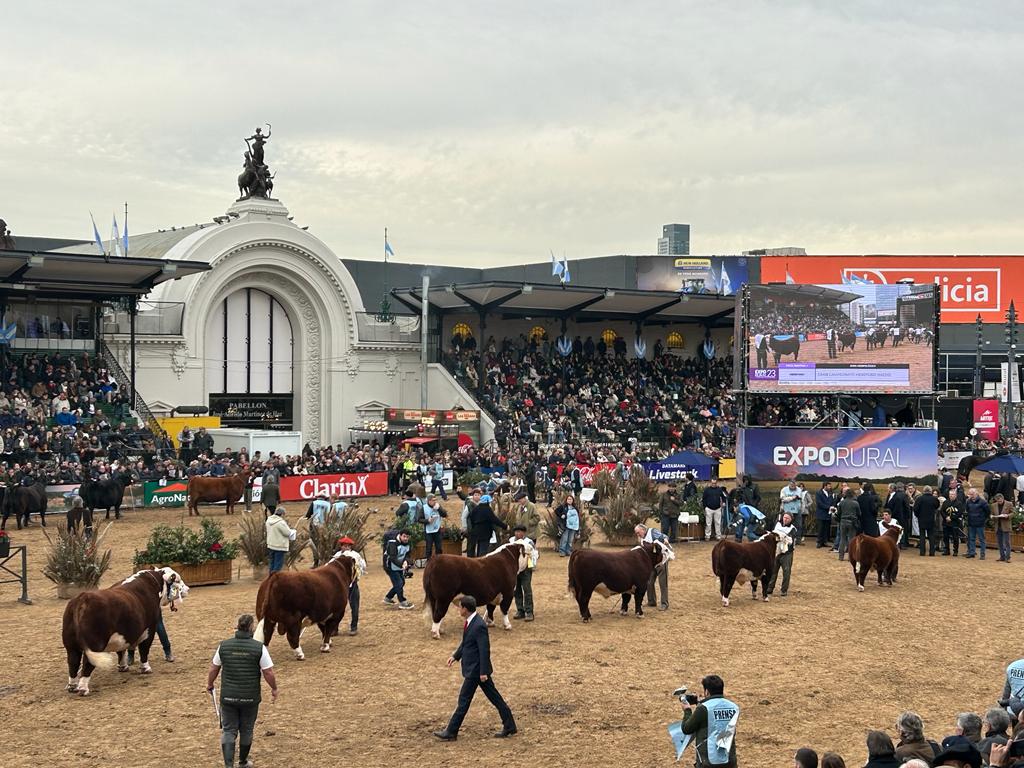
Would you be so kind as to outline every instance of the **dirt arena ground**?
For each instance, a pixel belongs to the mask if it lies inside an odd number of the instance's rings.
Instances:
[[[932,389],[933,347],[923,343],[915,344],[904,340],[899,347],[893,348],[889,338],[884,347],[868,350],[864,338],[858,338],[855,349],[839,352],[838,359],[828,359],[827,341],[823,340],[804,342],[800,345],[799,362],[832,363],[906,363],[910,365],[910,390],[915,391],[928,391]],[[753,383],[752,391],[768,392],[791,391],[795,389],[771,382]],[[756,368],[756,351],[751,347],[748,365]],[[843,391],[856,392],[859,388],[844,384]],[[792,354],[781,357],[781,362],[793,362]],[[884,387],[876,385],[865,388],[875,392]],[[773,365],[774,356],[769,352],[769,366]],[[806,391],[807,386],[799,386],[794,391]],[[830,390],[826,387],[821,387],[823,393]]]
[[[534,580],[538,618],[532,625],[514,621],[514,631],[491,630],[495,680],[516,714],[521,734],[505,742],[492,739],[498,718],[482,696],[474,703],[457,743],[438,743],[429,733],[444,725],[456,699],[460,676],[443,664],[457,643],[458,619],[449,614],[443,641],[432,641],[421,610],[421,571],[409,586],[418,610],[404,612],[380,604],[387,582],[371,544],[359,636],[337,638],[332,654],[322,655],[308,632],[305,639],[306,662],[296,662],[279,636],[271,644],[282,694],[277,704],[263,703],[252,756],[258,766],[352,765],[376,767],[401,765],[660,766],[674,762],[665,727],[681,712],[670,692],[681,683],[697,689],[702,674],[721,673],[728,694],[743,708],[737,740],[741,766],[786,766],[799,745],[840,752],[851,766],[863,764],[865,730],[881,728],[892,734],[894,721],[904,708],[920,711],[932,739],[951,733],[958,711],[984,712],[1001,691],[1004,666],[1022,655],[1014,620],[1024,555],[1015,554],[1013,564],[905,554],[897,586],[856,592],[849,565],[812,546],[797,549],[791,595],[763,604],[735,591],[732,608],[722,609],[710,568],[710,544],[681,544],[671,571],[669,612],[649,611],[643,620],[613,614],[615,603],[595,596],[595,621],[584,626],[566,592],[566,561],[546,549]],[[64,693],[66,675],[60,628],[64,604],[40,572],[44,540],[38,528],[14,533],[15,544],[29,544],[32,606],[20,605],[14,585],[0,585],[0,721],[4,724],[0,762],[7,767],[220,766],[217,725],[205,688],[205,674],[216,643],[231,634],[237,613],[253,611],[257,586],[245,569],[230,586],[195,588],[180,613],[164,615],[178,662],[168,665],[156,654],[153,675],[96,673],[90,698]],[[156,522],[175,523],[181,515],[175,510],[138,510],[114,526],[106,541],[115,553],[104,587],[132,573],[131,556]],[[369,500],[383,511],[371,520],[375,529],[390,519],[391,501]],[[209,508],[234,533],[233,519]]]

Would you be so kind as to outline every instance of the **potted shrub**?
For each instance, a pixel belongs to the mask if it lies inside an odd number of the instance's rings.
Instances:
[[[7,558],[10,554],[10,538],[6,531],[0,528],[0,558]]]
[[[238,543],[225,540],[222,526],[214,518],[203,517],[199,532],[182,525],[173,528],[165,525],[156,526],[152,531],[145,550],[136,552],[132,562],[139,568],[171,566],[189,586],[230,583],[232,579],[232,565],[238,550]]]
[[[609,544],[620,546],[626,546],[635,545],[637,540],[634,530],[637,524],[646,524],[648,517],[648,513],[640,509],[635,492],[630,487],[626,487],[614,496],[607,504],[604,512],[599,514],[592,514],[595,526],[600,530]]]
[[[353,549],[360,552],[364,550],[369,538],[365,528],[370,512],[361,512],[357,504],[350,502],[342,513],[338,514],[332,508],[325,516],[324,523],[318,526],[308,525],[308,539],[310,548],[318,558],[320,564],[324,564],[338,551],[337,540],[347,535],[355,542]]]
[[[100,580],[109,567],[111,558],[111,550],[101,551],[99,547],[111,524],[108,524],[100,535],[92,538],[87,538],[83,531],[69,531],[64,523],[58,523],[56,537],[52,537],[44,528],[43,532],[50,544],[42,574],[57,585],[57,596],[62,599],[69,599],[82,592],[97,588]]]
[[[480,471],[476,468],[470,468],[459,475],[457,484],[464,494],[468,492],[472,487],[482,482],[486,482],[489,478],[486,474]]]
[[[237,547],[251,567],[253,579],[261,581],[268,575],[269,563],[266,544],[266,534],[265,519],[262,514],[248,512],[243,514],[240,520],[240,533]],[[302,553],[309,541],[308,533],[298,529],[295,541],[290,542],[290,548],[285,559],[285,568],[294,568],[298,561],[302,559]]]

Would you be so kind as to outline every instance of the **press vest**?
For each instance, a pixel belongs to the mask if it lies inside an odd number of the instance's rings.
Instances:
[[[1009,685],[1012,698],[1024,698],[1024,659],[1020,659],[1012,663],[1007,667],[1006,674],[1007,681]]]
[[[261,676],[260,661],[264,645],[253,639],[252,634],[236,631],[234,638],[222,641],[219,647],[219,653],[222,670],[221,702],[243,705],[258,704],[261,700]]]
[[[739,706],[727,699],[720,697],[703,702],[708,714],[707,736],[707,742],[706,746],[709,765],[728,765],[732,740],[727,747],[719,746],[718,742],[728,734],[730,724],[734,718],[738,718]]]
[[[327,513],[330,509],[330,505],[328,501],[321,499],[317,499],[312,502],[312,513],[311,518],[313,523],[317,525],[323,525]]]

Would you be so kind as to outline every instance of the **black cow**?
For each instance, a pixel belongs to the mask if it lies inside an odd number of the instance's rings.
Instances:
[[[795,362],[799,359],[800,341],[799,336],[795,334],[789,338],[781,339],[775,336],[771,336],[769,340],[769,345],[773,355],[775,365],[778,366],[780,358],[785,355],[793,354]]]
[[[38,513],[40,516],[41,526],[46,527],[45,516],[48,502],[45,483],[38,481],[33,485],[26,486],[22,485],[8,486],[5,490],[3,502],[3,516],[0,522],[0,528],[5,528],[8,518],[14,513],[18,529],[28,526],[30,513]]]
[[[840,351],[845,351],[847,348],[852,351],[854,350],[857,338],[855,332],[849,331],[851,332],[841,332],[838,334],[838,338],[840,345]]]
[[[95,481],[88,477],[83,481],[79,489],[79,493],[89,514],[90,522],[95,509],[105,509],[105,519],[109,520],[111,507],[115,512],[115,519],[121,519],[121,510],[125,489],[133,483],[134,477],[130,471],[123,470],[113,474],[110,479]]]

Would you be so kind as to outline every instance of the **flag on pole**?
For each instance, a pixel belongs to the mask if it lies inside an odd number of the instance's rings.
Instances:
[[[106,255],[106,252],[93,215],[90,210],[90,216],[92,223],[94,231],[94,239],[97,246],[101,254]]]
[[[787,268],[785,278],[785,283],[788,284],[795,284],[795,280]]]
[[[386,238],[385,240],[385,261],[389,256],[394,258],[394,252]]]
[[[719,286],[719,293],[722,295],[728,295],[734,293],[731,285],[731,281],[725,267],[724,262],[721,267]]]
[[[552,275],[555,276],[561,277],[563,273],[563,266],[554,255],[553,251],[550,251],[551,255],[552,265]]]
[[[124,229],[122,234],[123,256],[127,257],[129,245],[128,223],[127,208],[127,202],[125,205],[125,216]]]
[[[570,272],[567,260],[567,257],[563,254],[561,275],[560,276],[562,284],[568,284],[571,280]]]
[[[120,238],[118,225],[116,219],[116,215],[114,215],[112,225],[112,249],[115,256],[120,257],[122,256]]]

